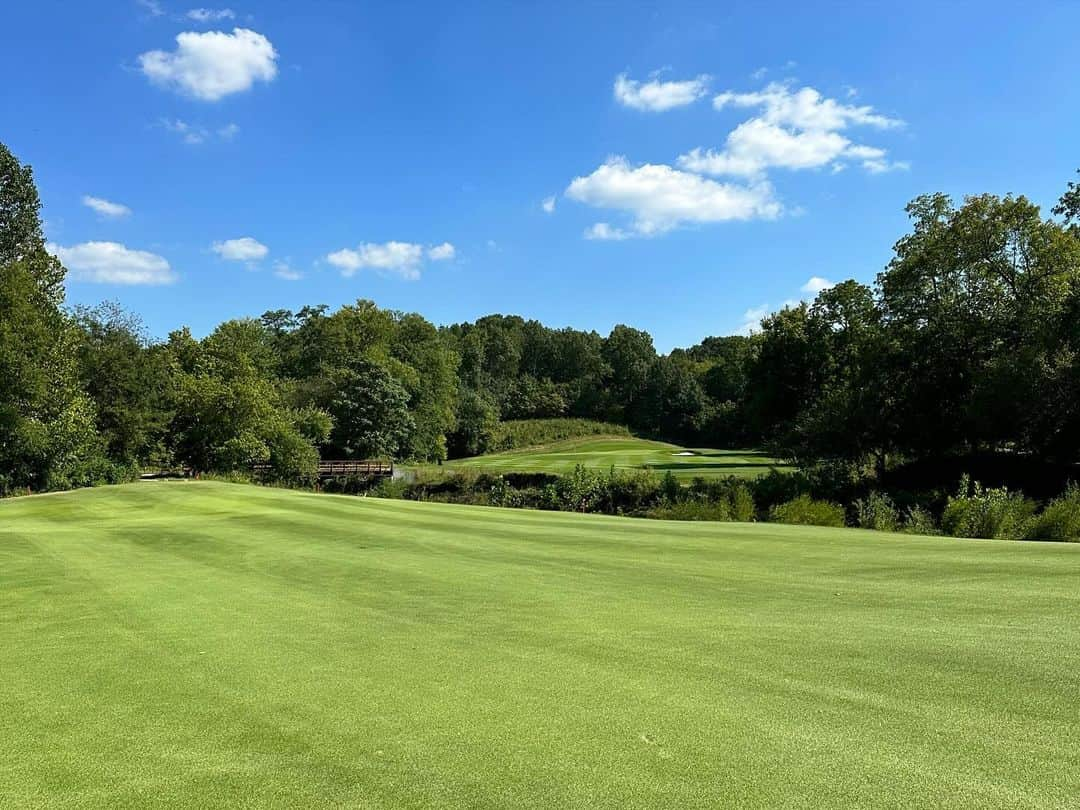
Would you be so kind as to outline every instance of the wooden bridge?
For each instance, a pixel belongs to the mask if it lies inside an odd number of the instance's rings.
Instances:
[[[394,473],[394,466],[392,461],[372,460],[321,460],[318,465],[318,478],[323,479],[352,476],[392,477]],[[257,464],[252,467],[254,472],[259,473],[271,472],[273,468],[268,464]]]
[[[319,478],[327,478],[343,476],[362,475],[390,477],[394,474],[394,466],[392,462],[377,460],[324,460],[319,463],[318,472]]]

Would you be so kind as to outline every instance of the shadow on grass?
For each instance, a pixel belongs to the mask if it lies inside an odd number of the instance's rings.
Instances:
[[[704,464],[682,463],[649,463],[645,465],[651,469],[660,470],[684,471],[701,470],[719,470],[730,469],[734,470],[745,469],[763,469],[780,468],[790,466],[779,462],[761,463],[710,463]]]

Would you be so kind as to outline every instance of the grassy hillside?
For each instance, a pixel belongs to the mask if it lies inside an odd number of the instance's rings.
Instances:
[[[1065,807],[1080,794],[1080,621],[1080,546],[934,539],[773,525],[686,524],[329,496],[204,482],[139,484],[0,502],[0,740],[0,805],[5,807],[232,806],[403,808]]]
[[[509,420],[498,423],[489,446],[491,451],[503,451],[590,436],[631,436],[629,429],[624,426],[611,423],[584,419],[568,418]]]
[[[767,473],[770,468],[792,469],[775,460],[755,451],[698,449],[685,448],[672,444],[627,436],[606,436],[572,439],[521,449],[452,461],[446,466],[475,468],[491,472],[542,472],[562,474],[571,471],[578,464],[597,469],[652,469],[660,475],[670,469],[680,480],[688,481],[695,477],[713,478],[726,476],[753,477]],[[694,455],[677,455],[691,451]]]

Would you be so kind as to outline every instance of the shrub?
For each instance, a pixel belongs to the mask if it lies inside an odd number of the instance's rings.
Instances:
[[[390,478],[383,478],[370,489],[370,493],[374,496],[382,498],[395,499],[404,499],[408,498],[409,484],[403,480]]]
[[[1080,541],[1080,486],[1071,482],[1062,495],[1050,501],[1042,512],[1030,524],[1025,538],[1035,540]]]
[[[697,476],[687,489],[686,494],[690,499],[709,504],[722,504],[730,514],[727,520],[742,522],[752,522],[756,517],[756,507],[753,496],[747,483],[732,476],[726,478],[707,480]]]
[[[661,481],[660,490],[663,500],[670,504],[676,503],[680,500],[683,493],[683,489],[672,472],[669,469],[664,475]]]
[[[800,472],[788,472],[771,469],[767,474],[758,478],[751,483],[752,493],[755,501],[759,507],[766,509],[793,499],[810,491],[810,483],[804,474]]]
[[[51,471],[47,477],[47,489],[58,490],[123,483],[135,480],[138,476],[138,468],[131,464],[111,460],[102,455],[96,454],[87,458],[80,459],[63,469]]]
[[[902,531],[907,534],[930,535],[937,535],[939,531],[932,514],[927,510],[917,505],[909,508],[906,513],[903,524]]]
[[[713,502],[695,501],[684,501],[682,502],[656,507],[645,513],[647,517],[657,519],[691,521],[732,521],[731,507],[724,501]]]
[[[841,527],[845,526],[845,515],[843,507],[838,504],[828,501],[816,500],[807,495],[801,495],[791,500],[774,506],[769,511],[770,521],[787,524]]]
[[[599,505],[600,511],[611,514],[639,513],[657,505],[661,499],[660,482],[652,472],[645,470],[635,470],[621,471],[611,468],[604,483],[604,497]]]
[[[756,507],[753,496],[749,488],[743,482],[738,482],[732,489],[730,494],[731,510],[731,520],[739,522],[753,522],[756,518]]]
[[[856,522],[858,526],[867,529],[892,532],[897,531],[900,525],[900,519],[899,512],[895,504],[886,494],[878,492],[871,492],[866,498],[855,501]]]
[[[559,501],[560,508],[568,511],[589,512],[594,511],[604,495],[604,484],[602,475],[578,463],[571,474],[562,477],[555,485]]]
[[[371,475],[364,475],[355,474],[346,476],[337,476],[326,480],[320,484],[323,491],[331,493],[355,495],[369,493],[379,482],[379,478]]]
[[[1023,539],[1030,529],[1036,505],[1020,492],[1011,491],[1004,487],[987,489],[977,482],[972,483],[966,474],[961,480],[957,495],[948,499],[942,516],[941,525],[945,533],[957,537],[996,539]]]
[[[490,500],[492,505],[501,507],[518,508],[524,506],[524,498],[522,494],[511,486],[504,477],[498,476],[492,484],[490,490]]]

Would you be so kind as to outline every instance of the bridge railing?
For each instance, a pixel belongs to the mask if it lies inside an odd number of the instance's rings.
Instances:
[[[392,476],[394,472],[393,462],[380,460],[321,460],[318,465],[318,477],[323,478],[328,478],[350,476]],[[255,464],[252,469],[257,473],[272,472],[272,466],[268,464]]]

